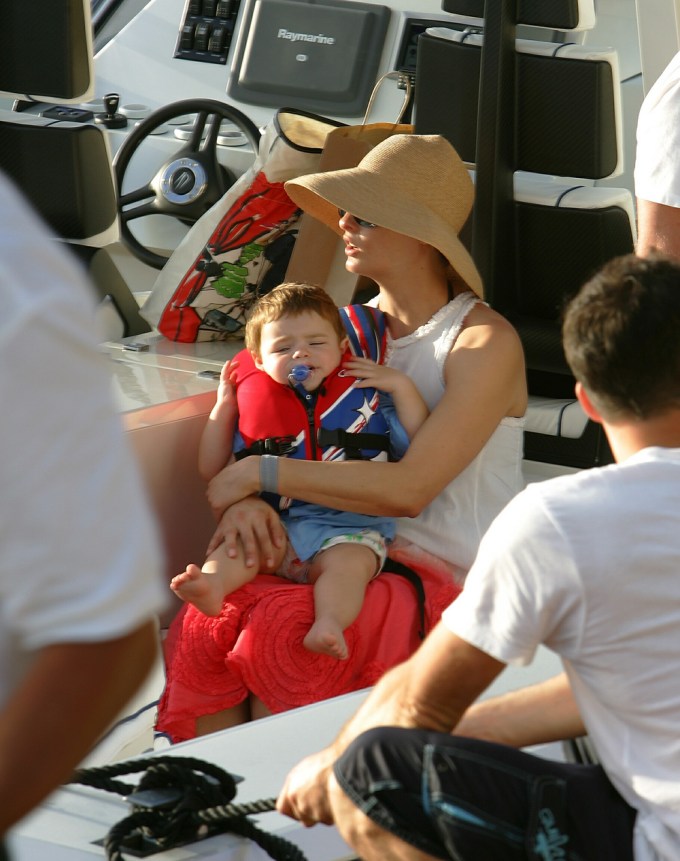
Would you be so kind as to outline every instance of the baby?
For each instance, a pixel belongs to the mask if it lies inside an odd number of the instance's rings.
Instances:
[[[235,456],[264,455],[261,474],[275,485],[277,463],[272,456],[341,460],[346,458],[383,459],[400,456],[429,412],[414,383],[402,372],[350,354],[341,312],[323,289],[307,285],[286,282],[259,299],[246,325],[246,349],[223,367],[215,406],[208,420],[199,448],[199,470],[208,482]],[[221,544],[200,567],[192,563],[170,582],[174,593],[208,615],[219,615],[225,596],[253,579],[260,570],[300,582],[314,584],[315,621],[304,638],[304,647],[343,660],[349,655],[343,632],[359,615],[368,582],[380,572],[395,529],[394,519],[336,510],[263,492],[263,496],[279,510],[287,535],[286,545],[276,551],[272,572],[261,566],[246,566],[242,551],[232,559]]]

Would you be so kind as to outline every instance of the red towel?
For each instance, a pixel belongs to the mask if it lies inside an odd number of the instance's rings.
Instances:
[[[406,659],[420,644],[417,597],[412,583],[397,574],[383,573],[369,584],[360,616],[345,632],[350,657],[344,661],[306,650],[301,643],[313,621],[313,586],[295,584],[276,576],[262,575],[227,598],[219,617],[207,617],[188,604],[182,609],[171,625],[165,642],[166,686],[158,708],[157,730],[168,734],[174,742],[194,737],[196,717],[221,711],[241,703],[251,692],[275,713],[371,686],[389,668]],[[460,593],[450,569],[425,553],[401,552],[396,548],[389,554],[418,571],[425,589],[426,631],[432,629],[444,609]]]

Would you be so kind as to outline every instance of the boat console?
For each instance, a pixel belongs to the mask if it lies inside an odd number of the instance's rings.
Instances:
[[[361,124],[370,102],[369,121],[396,122],[408,94],[404,121],[413,122],[416,132],[446,134],[470,165],[479,192],[467,239],[484,274],[489,300],[520,328],[531,367],[533,396],[529,419],[528,471],[541,472],[536,463],[576,469],[607,460],[601,438],[579,442],[584,433],[596,437],[572,396],[572,384],[555,340],[560,301],[602,258],[631,248],[635,237],[632,192],[633,127],[642,94],[634,1],[559,0],[540,13],[532,2],[520,3],[509,50],[490,44],[483,2],[314,0],[153,0],[140,6],[127,0],[100,29],[82,57],[75,51],[70,76],[47,51],[44,63],[26,63],[24,87],[18,69],[0,86],[14,95],[13,110],[0,114],[3,145],[0,166],[11,173],[59,234],[68,240],[91,270],[102,301],[98,320],[114,374],[149,376],[154,362],[168,375],[169,355],[184,368],[176,389],[201,396],[210,386],[200,344],[190,347],[158,337],[140,305],[158,284],[159,271],[205,213],[254,164],[259,134],[282,107],[310,113],[340,124]],[[89,24],[88,0],[69,0],[57,24],[71,45]],[[590,210],[594,253],[554,284],[552,274],[577,259],[569,238],[583,234],[582,211]],[[518,112],[491,127],[489,99],[495,89],[505,97],[496,104],[518,104]],[[518,214],[503,228],[493,214],[502,188]],[[503,166],[493,161],[513,134],[520,148]],[[588,152],[588,140],[597,142],[599,163],[585,165],[571,157]],[[234,347],[227,341],[209,350],[216,367]],[[595,237],[610,236],[609,218],[619,222],[616,243],[608,249]],[[517,61],[517,82],[492,70]],[[8,30],[24,31],[25,13],[13,12]],[[210,159],[202,158],[211,122],[216,128]],[[40,16],[54,15],[54,5],[44,0]],[[197,110],[204,110],[201,129],[193,127]],[[66,80],[58,100],[53,81]],[[78,204],[76,213],[62,207],[65,200]],[[340,292],[338,301],[349,301],[352,291]],[[374,84],[388,77],[370,100]],[[516,254],[505,239],[515,235]],[[537,224],[548,238],[534,235]]]

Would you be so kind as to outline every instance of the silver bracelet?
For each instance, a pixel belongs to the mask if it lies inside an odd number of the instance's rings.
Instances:
[[[260,480],[260,492],[278,493],[278,457],[273,455],[265,455],[260,455],[260,468],[259,472]]]

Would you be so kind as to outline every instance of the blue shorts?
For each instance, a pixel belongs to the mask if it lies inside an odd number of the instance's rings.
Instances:
[[[390,518],[344,512],[306,503],[293,505],[281,514],[281,521],[298,558],[302,560],[309,560],[318,552],[326,541],[336,535],[345,535],[358,532],[365,529],[377,531],[389,542],[395,537],[395,518]]]
[[[369,529],[363,529],[350,533],[337,533],[323,542],[320,547],[318,553],[322,552],[330,547],[345,544],[361,545],[372,551],[376,558],[373,577],[377,576],[382,569],[387,555],[387,541],[378,531]],[[292,544],[289,539],[284,556],[275,573],[292,581],[305,584],[309,582],[309,570],[317,554],[308,559],[303,560],[298,557]]]
[[[340,786],[361,811],[382,828],[425,853],[449,861],[633,861],[632,841],[636,812],[619,796],[600,766],[550,761],[509,747],[429,731],[381,727],[360,735],[337,761],[333,770]]]

